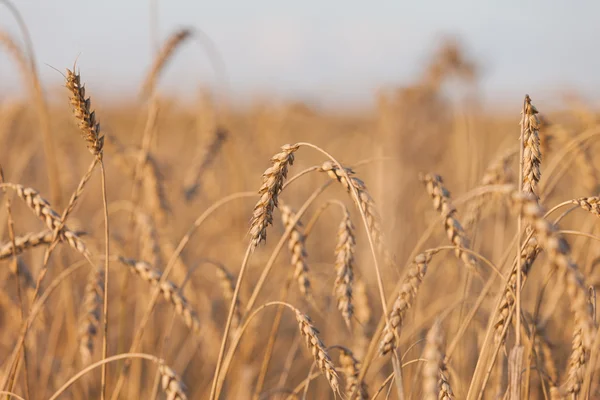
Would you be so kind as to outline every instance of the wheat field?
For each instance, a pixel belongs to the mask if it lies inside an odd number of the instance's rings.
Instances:
[[[94,97],[95,81],[86,86],[86,71],[75,67],[64,68],[64,88],[49,100],[37,77],[34,57],[7,32],[0,32],[1,51],[13,61],[22,81],[22,95],[0,102],[0,164],[2,170],[0,224],[0,359],[1,395],[16,399],[500,399],[600,399],[600,342],[596,313],[596,288],[600,285],[599,166],[594,157],[600,132],[596,113],[581,101],[564,110],[545,113],[535,92],[516,100],[511,114],[483,108],[477,96],[477,62],[466,58],[460,46],[451,41],[434,52],[413,84],[375,92],[376,107],[358,112],[321,111],[305,104],[262,101],[238,108],[216,100],[219,94],[200,88],[194,101],[169,97],[160,92],[160,75],[168,73],[167,64],[185,57],[185,47],[195,31],[181,29],[166,39],[153,64],[148,67],[136,103],[116,106]],[[460,103],[445,95],[444,84],[455,79],[472,94]]]

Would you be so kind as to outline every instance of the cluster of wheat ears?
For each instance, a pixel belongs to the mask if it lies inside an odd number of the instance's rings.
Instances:
[[[21,71],[34,108],[30,116],[22,104],[3,106],[0,121],[1,190],[4,201],[0,244],[1,286],[0,395],[20,399],[62,398],[275,399],[301,398],[386,399],[479,399],[560,398],[579,399],[600,398],[600,340],[596,318],[596,255],[600,247],[595,232],[600,214],[596,169],[589,151],[600,132],[593,121],[578,120],[585,125],[576,135],[559,123],[543,122],[529,96],[525,96],[519,129],[510,124],[501,134],[511,138],[509,147],[487,164],[479,183],[454,200],[440,174],[419,172],[394,163],[394,152],[348,166],[337,158],[364,154],[364,145],[351,147],[349,136],[313,136],[322,146],[307,141],[284,145],[272,156],[258,190],[220,194],[229,187],[251,185],[259,179],[253,171],[268,160],[252,156],[251,141],[260,142],[261,152],[271,151],[278,134],[259,133],[253,138],[236,138],[238,146],[223,156],[237,121],[217,118],[206,97],[197,111],[202,142],[191,146],[187,136],[178,142],[173,132],[190,128],[163,115],[177,115],[157,93],[158,78],[177,48],[196,34],[184,29],[169,38],[158,54],[142,86],[143,110],[140,135],[116,135],[117,130],[135,131],[137,125],[96,114],[77,69],[66,69],[65,84],[74,124],[64,126],[45,101],[31,51],[25,51],[6,32],[0,32],[0,42]],[[417,199],[415,207],[397,206],[397,217],[388,215],[375,200],[392,197],[394,191],[407,192]],[[437,87],[444,62],[436,62],[434,85],[408,92],[421,113]],[[18,138],[25,126],[42,134],[43,155]],[[372,193],[354,170],[373,165],[384,165],[372,176],[380,194]],[[285,124],[275,116],[258,117],[258,129],[278,131]],[[62,195],[81,163],[90,163],[67,201]],[[380,130],[393,126],[390,105],[381,103]],[[92,156],[80,151],[71,136],[76,125]],[[182,148],[197,147],[192,162],[180,163]],[[335,186],[343,189],[324,202],[321,195]],[[291,168],[303,159],[317,162],[298,171]],[[559,229],[565,221],[582,227],[578,230]],[[168,145],[157,137],[164,131],[171,131]],[[27,212],[43,222],[35,230]],[[440,161],[435,167],[451,173],[454,169]],[[98,169],[101,179],[97,189],[91,183]],[[182,196],[169,190],[182,181]],[[182,165],[165,168],[165,158]],[[415,245],[405,252],[397,241]],[[583,187],[588,197],[571,195]],[[411,199],[406,193],[395,193],[396,199]],[[204,209],[189,227],[188,218]],[[279,255],[287,245],[290,257]],[[311,113],[300,110],[292,119]],[[252,212],[245,200],[256,202]],[[328,130],[332,121],[321,121]]]

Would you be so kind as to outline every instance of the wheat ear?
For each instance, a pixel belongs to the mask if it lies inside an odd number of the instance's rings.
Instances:
[[[291,254],[291,263],[294,268],[294,272],[293,277],[297,280],[300,291],[306,298],[311,298],[312,294],[310,280],[308,276],[309,270],[307,260],[307,253],[305,243],[306,237],[304,233],[304,228],[301,222],[299,220],[292,228],[288,242],[288,247]],[[285,227],[287,229],[291,226],[296,216],[295,212],[287,205],[280,206],[282,220]]]
[[[307,346],[313,355],[315,361],[327,379],[334,393],[339,393],[339,387],[338,376],[334,366],[326,350],[326,348],[318,335],[319,331],[314,326],[310,318],[296,309],[294,309],[301,334],[304,336]]]
[[[400,333],[399,331],[402,326],[405,315],[408,310],[413,304],[427,270],[427,268],[435,252],[431,251],[427,251],[416,256],[408,271],[407,275],[404,279],[399,291],[397,298],[393,305],[388,317],[389,324],[386,324],[382,334],[382,338],[380,342],[379,351],[382,356],[394,350],[396,347],[397,336],[399,337]]]
[[[578,205],[582,208],[586,210],[596,216],[600,216],[600,197],[595,196],[593,197],[583,197],[575,199],[571,201],[574,204]]]
[[[364,211],[368,228],[371,235],[379,252],[383,255],[386,265],[395,265],[386,247],[384,234],[381,225],[381,220],[377,208],[373,199],[370,195],[364,182],[355,176],[354,170],[345,167],[343,172],[336,164],[328,160],[321,164],[320,171],[327,173],[329,177],[337,181],[350,193],[352,193],[351,186],[356,189],[360,203],[355,205]],[[345,176],[344,172],[349,176],[349,181]]]
[[[161,283],[162,272],[152,268],[147,262],[130,259],[122,257],[118,257],[119,262],[131,268],[130,270],[148,282],[153,287],[159,287],[161,293],[167,302],[171,303],[174,307],[177,314],[181,316],[186,325],[196,333],[200,333],[200,322],[196,313],[191,307],[186,299],[180,292],[178,286],[168,280]]]
[[[50,243],[52,239],[53,232],[48,230],[47,230],[35,233],[28,233],[24,235],[15,237],[14,254],[18,255],[31,248]],[[7,259],[11,257],[13,253],[13,242],[8,242],[0,245],[0,260]]]
[[[422,399],[427,400],[437,400],[440,393],[439,378],[439,370],[443,363],[443,359],[442,350],[443,340],[440,321],[438,319],[430,329],[426,337],[426,343],[423,352],[423,357],[426,361],[422,371],[423,390]]]
[[[185,385],[179,376],[167,365],[163,361],[159,365],[159,372],[161,376],[161,384],[164,391],[168,400],[187,400],[187,396],[186,393],[187,389]]]
[[[104,295],[104,269],[100,267],[90,272],[86,286],[83,307],[83,311],[79,326],[80,353],[84,364],[88,364],[91,362],[94,349],[94,339],[98,333],[99,328]]]
[[[53,231],[61,225],[61,217],[53,210],[48,202],[43,198],[39,194],[35,189],[16,184],[7,183],[1,185],[15,190],[19,198],[23,200],[34,213],[37,216],[44,222],[49,229]],[[65,241],[74,249],[87,258],[90,259],[90,254],[84,241],[79,237],[77,233],[71,230],[65,225],[59,230],[59,238]]]
[[[356,398],[359,400],[366,400],[370,399],[368,392],[368,387],[364,381],[359,381],[360,362],[355,357],[351,350],[341,346],[335,346],[340,349],[339,361],[342,369],[346,376],[346,383],[345,392],[348,396],[352,393],[356,393]]]
[[[538,199],[537,188],[541,175],[540,169],[541,159],[540,145],[539,128],[540,123],[537,116],[538,112],[536,108],[531,103],[530,97],[526,95],[525,102],[525,114],[522,120],[523,138],[523,182],[522,191],[534,194]]]
[[[85,88],[80,81],[80,75],[68,69],[66,69],[67,74],[66,85],[70,95],[70,102],[81,132],[84,139],[87,143],[88,148],[94,156],[101,156],[104,142],[104,137],[100,132],[100,124],[96,121],[95,112],[91,110],[91,102],[89,97],[85,99]]]
[[[281,149],[282,151],[271,158],[272,166],[267,169],[263,174],[263,183],[259,190],[260,198],[254,209],[250,229],[250,242],[251,250],[254,250],[261,242],[266,241],[267,232],[267,227],[273,223],[273,209],[278,206],[278,197],[283,187],[284,180],[287,177],[288,167],[294,163],[294,152],[298,150],[299,146],[286,144]]]
[[[337,244],[335,250],[336,262],[335,260],[336,277],[334,289],[336,296],[338,309],[341,313],[348,327],[351,327],[351,320],[354,313],[354,306],[352,302],[354,275],[354,254],[356,242],[354,234],[354,227],[351,220],[350,214],[346,207],[343,207],[344,216],[339,226],[337,234]]]
[[[477,259],[473,255],[461,250],[466,249],[470,250],[470,242],[456,216],[457,211],[452,202],[450,197],[450,193],[443,184],[443,179],[438,175],[430,174],[420,175],[420,179],[425,185],[428,193],[433,201],[434,208],[439,211],[444,219],[444,225],[448,238],[453,245],[457,246],[455,253],[458,258],[461,259],[466,266],[472,269],[477,269],[478,265]]]

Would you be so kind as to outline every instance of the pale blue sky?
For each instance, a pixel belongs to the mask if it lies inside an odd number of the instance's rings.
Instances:
[[[464,42],[469,53],[482,67],[482,89],[487,100],[520,100],[526,91],[535,98],[556,96],[566,89],[573,89],[596,101],[600,98],[600,58],[598,47],[600,36],[600,1],[541,1],[515,0],[489,1],[465,0],[441,1],[265,0],[230,0],[208,1],[161,0],[159,4],[159,33],[162,40],[177,27],[190,26],[201,29],[211,37],[225,61],[233,98],[247,99],[258,93],[315,100],[322,104],[351,104],[370,103],[377,88],[391,84],[403,84],[413,79],[443,34],[452,34]],[[48,87],[61,84],[61,76],[43,63],[62,69],[72,65],[76,56],[84,81],[98,93],[122,97],[135,91],[151,61],[152,50],[149,29],[149,9],[147,0],[15,0],[31,31],[42,78]],[[201,83],[215,85],[216,79],[205,56],[196,43],[189,43],[178,55],[161,82],[161,90],[179,93],[190,92]],[[0,93],[14,91],[19,83],[13,66],[7,62],[5,53],[0,53]],[[0,25],[14,34],[19,33],[6,8],[0,6]]]

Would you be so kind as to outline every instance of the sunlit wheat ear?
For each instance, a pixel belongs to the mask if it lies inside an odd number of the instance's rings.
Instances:
[[[70,101],[74,114],[83,137],[86,140],[88,148],[93,155],[98,156],[102,155],[104,140],[104,136],[100,134],[100,124],[96,121],[95,112],[91,110],[91,102],[89,97],[85,99],[85,87],[80,82],[80,75],[73,72],[67,68],[67,73],[66,86],[70,93]]]
[[[25,250],[36,247],[41,245],[50,244],[52,240],[52,236],[53,232],[48,230],[35,233],[28,233],[24,235],[15,237],[15,248],[14,252],[17,256],[25,251]],[[13,253],[13,245],[11,241],[1,244],[0,245],[0,260],[7,259],[11,257]]]
[[[235,289],[235,279],[231,274],[224,266],[219,264],[215,264],[216,270],[217,275],[225,301],[229,303],[233,300],[233,296]],[[235,328],[239,326],[242,317],[241,312],[240,300],[237,297],[232,323],[232,327]]]
[[[576,395],[580,392],[584,377],[587,357],[586,353],[588,350],[583,346],[582,329],[577,329],[573,332],[572,341],[571,352],[568,365],[567,381],[561,390],[566,393]]]
[[[168,400],[187,400],[187,396],[186,393],[187,389],[185,385],[179,376],[168,366],[162,361],[159,365],[159,372],[161,376],[161,385],[164,392]]]
[[[507,150],[502,153],[491,162],[485,171],[481,181],[481,186],[487,186],[513,183],[515,179],[511,166],[511,162],[514,157],[518,155],[518,147]],[[480,218],[483,211],[490,208],[490,200],[494,200],[499,195],[496,193],[487,193],[476,197],[471,203],[468,211],[464,219],[464,226],[466,231],[470,231]]]
[[[576,199],[572,200],[572,203],[578,205],[582,208],[586,210],[596,216],[600,216],[600,197],[595,196],[593,197],[583,197]]]
[[[344,207],[344,216],[337,231],[337,244],[335,250],[336,262],[335,260],[336,277],[334,290],[336,295],[338,309],[341,313],[348,327],[351,327],[351,320],[354,313],[354,306],[352,302],[354,275],[354,255],[356,242],[354,234],[354,227],[352,223],[349,211]]]
[[[396,348],[397,339],[400,335],[400,331],[407,311],[413,304],[427,270],[428,265],[435,253],[433,252],[425,252],[416,256],[408,271],[407,275],[404,279],[399,291],[398,296],[388,316],[389,323],[384,328],[379,348],[380,355],[384,355],[392,351]]]
[[[18,184],[4,184],[15,190],[17,194],[29,207],[46,225],[50,230],[54,231],[61,223],[61,217],[53,210],[48,202],[40,196],[38,192],[34,189],[25,187]],[[73,248],[89,260],[90,254],[84,242],[75,232],[70,230],[65,224],[59,232],[60,239],[65,241]]]
[[[122,257],[118,257],[119,262],[129,267],[131,271],[138,275],[156,289],[157,285],[165,300],[173,305],[177,314],[181,317],[186,325],[196,333],[200,333],[200,322],[196,313],[191,307],[186,299],[180,292],[179,288],[173,283],[169,281],[160,282],[162,275],[160,271],[154,269],[146,262],[126,258]]]
[[[191,29],[181,29],[170,36],[161,48],[158,54],[154,60],[142,86],[141,95],[143,97],[149,96],[154,90],[159,76],[175,51],[185,40],[192,36],[193,33]]]
[[[304,228],[301,222],[299,220],[293,227],[288,242],[288,247],[291,254],[291,263],[294,268],[294,279],[297,280],[300,291],[305,297],[310,298],[312,295],[310,280],[308,276],[309,270],[307,260],[307,252],[306,250]],[[294,211],[287,205],[280,206],[282,221],[286,229],[290,227],[296,215]]]
[[[337,373],[323,343],[318,336],[319,331],[312,325],[312,322],[308,316],[295,309],[296,319],[299,325],[300,332],[305,339],[307,347],[313,355],[315,361],[327,379],[334,393],[339,393],[339,381]]]
[[[478,266],[477,258],[459,248],[470,250],[470,242],[456,216],[456,210],[450,198],[450,193],[443,184],[443,180],[439,175],[429,174],[421,174],[420,179],[425,185],[428,193],[432,199],[435,210],[439,211],[444,219],[444,225],[448,238],[452,244],[458,247],[455,251],[456,256],[468,267],[476,270]]]
[[[503,333],[504,327],[510,315],[510,311],[516,300],[517,280],[517,269],[515,268],[511,273],[504,289],[503,296],[499,305],[496,320],[494,327],[495,334],[494,339],[496,343],[502,342],[504,339]],[[531,238],[521,253],[521,268],[522,282],[524,282],[532,265],[540,252],[540,249],[535,238]]]
[[[284,181],[287,176],[288,168],[294,161],[294,152],[298,150],[299,144],[291,145],[287,144],[282,147],[282,151],[271,158],[272,166],[267,169],[263,174],[263,183],[259,190],[260,199],[255,206],[250,226],[250,244],[252,249],[255,249],[261,242],[266,241],[267,231],[267,227],[273,223],[273,209],[278,206],[278,196],[282,189]]]
[[[536,108],[531,103],[529,96],[526,96],[525,103],[525,114],[522,119],[523,139],[523,191],[527,193],[531,193],[539,198],[537,191],[537,187],[539,183],[541,175],[540,169],[541,159],[540,145],[539,128],[540,123],[537,116],[538,112]]]
[[[339,346],[340,352],[339,360],[341,368],[346,376],[346,383],[345,392],[347,396],[356,391],[357,394],[355,398],[361,400],[366,400],[370,399],[367,385],[363,381],[359,383],[360,362],[355,357],[351,350],[343,347]]]
[[[104,272],[103,268],[97,268],[90,273],[88,279],[85,290],[82,314],[79,323],[80,354],[84,365],[91,363],[94,348],[94,339],[97,335],[100,328],[100,318],[102,310],[104,291]]]
[[[422,399],[427,400],[437,400],[440,392],[439,379],[439,371],[443,363],[442,347],[443,341],[441,326],[440,322],[436,321],[426,336],[426,342],[423,354],[423,359],[426,360],[422,372],[423,392]]]
[[[330,161],[326,161],[320,166],[320,171],[327,173],[333,179],[337,181],[351,194],[351,186],[357,190],[360,203],[356,205],[364,210],[367,221],[367,226],[378,250],[384,258],[386,265],[393,265],[394,263],[385,244],[385,239],[383,231],[381,227],[381,221],[380,216],[374,201],[370,195],[364,182],[355,176],[354,170],[345,167],[345,172],[349,175],[350,181],[347,180],[342,171],[336,164]]]
[[[581,363],[579,360],[587,358],[596,330],[592,309],[588,301],[588,286],[583,275],[571,257],[570,247],[554,225],[544,219],[544,209],[538,204],[536,196],[530,193],[520,193],[514,192],[511,197],[514,208],[520,211],[526,223],[533,228],[540,246],[546,251],[549,261],[558,269],[559,279],[565,287],[567,295],[570,299],[570,309],[574,316],[574,344],[571,357],[572,361],[567,384],[567,390],[571,393],[577,393],[581,384],[585,362]]]

